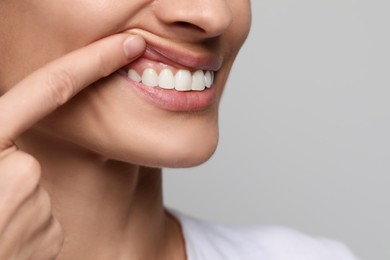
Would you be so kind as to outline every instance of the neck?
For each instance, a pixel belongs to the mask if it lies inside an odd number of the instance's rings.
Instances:
[[[29,131],[18,142],[19,147],[35,156],[40,162],[42,166],[42,186],[47,189],[51,197],[53,213],[62,225],[65,237],[63,250],[58,258],[62,260],[73,259],[97,260],[102,259],[185,259],[184,246],[179,224],[164,210],[162,194],[161,169],[153,169],[106,159],[71,144],[41,135],[37,132]]]

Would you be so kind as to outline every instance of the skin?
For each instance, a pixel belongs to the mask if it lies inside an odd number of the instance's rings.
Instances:
[[[218,139],[218,105],[233,62],[248,33],[250,22],[249,0],[193,0],[133,0],[100,0],[51,1],[3,0],[0,4],[0,91],[0,210],[0,259],[186,259],[184,242],[179,223],[164,209],[161,185],[161,167],[191,167],[204,162],[214,153]],[[141,56],[150,39],[163,41],[169,45],[182,47],[191,52],[217,54],[223,58],[222,68],[217,72],[215,82],[217,100],[210,108],[196,112],[174,112],[157,107],[130,90],[128,84],[115,71]]]

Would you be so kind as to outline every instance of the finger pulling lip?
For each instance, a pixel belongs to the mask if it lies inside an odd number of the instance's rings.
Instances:
[[[142,36],[146,43],[146,48],[143,56],[144,58],[160,62],[181,69],[218,71],[222,66],[224,62],[224,56],[216,51],[206,47],[201,44],[179,43],[156,35],[140,29],[132,29],[125,32]]]
[[[214,104],[216,99],[216,91],[213,83],[214,79],[214,73],[209,71],[205,72],[198,70],[191,74],[188,70],[172,68],[165,64],[160,64],[142,57],[133,63],[118,71],[119,75],[126,80],[130,88],[143,99],[155,106],[165,110],[180,112],[193,112],[206,110]],[[165,73],[160,71],[163,67],[165,71],[170,71],[171,75],[171,85],[167,88],[167,83],[163,84],[168,80],[161,81],[161,75]],[[152,70],[155,76],[145,75],[148,70]],[[145,70],[141,77],[136,71]],[[187,76],[177,77],[179,73],[188,75]],[[177,70],[175,76],[173,76],[173,70]],[[131,70],[138,76],[132,75]],[[200,80],[198,80],[200,75]]]
[[[188,51],[182,50],[165,49],[157,48],[153,46],[148,44],[145,51],[143,56],[148,59],[158,61],[165,64],[170,65],[174,67],[191,70],[202,70],[217,71],[222,67],[223,58],[213,54],[198,54],[192,53]]]
[[[216,92],[213,85],[214,77],[214,71],[204,71],[199,69],[189,68],[168,62],[164,59],[160,59],[156,61],[156,56],[143,55],[132,63],[117,71],[130,85],[134,90],[149,102],[163,109],[173,111],[189,112],[205,110],[214,104]]]
[[[222,58],[218,58],[217,56],[198,55],[200,56],[191,55],[193,56],[186,55],[182,55],[178,53],[173,54],[169,57],[164,55],[157,51],[151,46],[147,45],[144,53],[135,61],[123,67],[123,69],[128,71],[133,65],[135,63],[140,63],[141,60],[150,61],[149,63],[158,63],[164,66],[168,66],[177,70],[182,69],[191,70],[189,71],[204,70],[217,72],[221,68],[222,64]]]
[[[171,111],[189,112],[206,110],[214,104],[216,99],[216,91],[213,83],[214,79],[214,74],[222,67],[223,61],[223,57],[204,50],[195,51],[190,48],[186,48],[175,43],[169,42],[164,39],[155,39],[157,36],[141,35],[147,42],[145,51],[138,59],[122,68],[119,73],[129,84],[133,90],[148,102],[160,108]],[[158,76],[161,81],[160,72],[164,69],[169,70],[168,74],[173,74],[174,86],[167,84],[168,87],[160,85],[152,80],[152,85],[150,81],[146,83],[143,75],[141,80],[137,74],[134,79],[128,71],[132,70],[141,74],[149,67],[155,75],[150,78],[154,79]],[[182,78],[175,76],[177,72],[183,74]],[[171,75],[164,79],[172,79]],[[185,85],[183,82],[189,82]],[[178,89],[176,84],[180,85]]]

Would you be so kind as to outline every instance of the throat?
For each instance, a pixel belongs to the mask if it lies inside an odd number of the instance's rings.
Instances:
[[[164,251],[164,241],[169,240],[167,236],[168,228],[159,188],[160,173],[144,173],[140,169],[140,173],[126,173],[136,175],[129,178],[116,176],[104,184],[97,180],[92,180],[88,183],[78,182],[76,186],[71,179],[68,183],[61,182],[61,186],[52,184],[47,178],[44,185],[52,196],[54,215],[62,225],[65,232],[65,241],[61,259],[123,259],[123,255],[128,259],[150,259]],[[90,183],[94,183],[95,187],[91,187]],[[150,174],[155,176],[146,176]]]
[[[95,156],[77,154],[77,152],[67,153],[68,148],[60,149],[58,145],[52,146],[50,142],[40,140],[38,135],[26,136],[17,142],[19,147],[35,156],[41,164],[42,168],[41,184],[49,193],[52,204],[53,213],[60,223],[64,231],[64,244],[61,252],[57,259],[63,260],[78,259],[90,260],[123,259],[172,259],[183,260],[183,244],[179,227],[166,213],[163,205],[162,194],[162,176],[161,169],[155,169],[109,160],[103,160]]]

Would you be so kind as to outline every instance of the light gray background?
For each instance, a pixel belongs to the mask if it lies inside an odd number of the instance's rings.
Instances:
[[[220,125],[221,129],[220,145],[215,155],[208,163],[198,168],[185,170],[166,170],[165,183],[165,197],[167,205],[200,217],[222,223],[286,225],[314,235],[328,236],[344,241],[360,258],[368,260],[390,260],[390,188],[390,0],[252,0],[253,24],[251,34],[236,63],[221,105]]]

